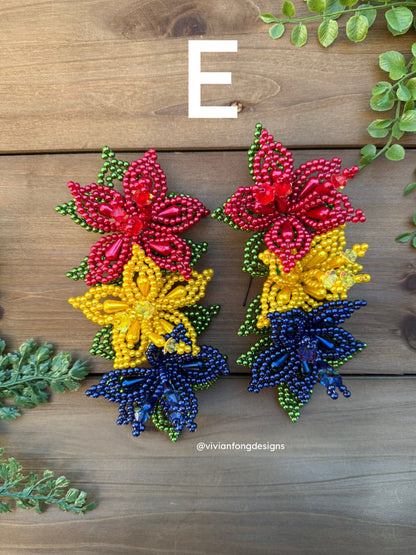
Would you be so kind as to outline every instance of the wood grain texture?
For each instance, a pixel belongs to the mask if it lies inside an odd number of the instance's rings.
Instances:
[[[22,4],[19,0],[2,2],[2,22],[0,72],[0,153],[100,150],[103,144],[111,144],[114,149],[198,149],[246,148],[249,144],[247,132],[258,120],[279,131],[282,141],[290,146],[361,146],[369,141],[365,128],[375,116],[368,107],[372,86],[387,75],[378,68],[378,53],[395,48],[409,53],[413,36],[390,37],[381,21],[377,32],[370,33],[364,45],[354,45],[341,36],[328,53],[319,45],[313,31],[308,46],[298,50],[289,43],[289,34],[276,43],[269,38],[267,28],[257,17],[260,12],[278,10],[276,3],[234,0],[205,2],[161,1],[33,1]],[[238,39],[239,52],[231,54],[203,54],[203,71],[233,71],[233,84],[202,86],[202,103],[226,105],[239,102],[243,108],[237,119],[188,119],[188,38],[223,39]]]
[[[99,328],[66,302],[69,297],[82,294],[88,289],[83,282],[74,282],[64,276],[66,272],[77,266],[100,236],[85,231],[54,211],[55,206],[71,198],[65,183],[71,179],[85,185],[94,181],[101,164],[100,156],[94,154],[4,157],[0,193],[7,210],[2,213],[3,242],[0,257],[2,287],[0,303],[3,309],[2,330],[10,348],[17,348],[24,339],[32,336],[41,341],[51,341],[61,350],[68,350],[85,359],[94,336]],[[348,184],[353,206],[362,208],[367,216],[367,223],[348,226],[347,233],[350,243],[367,242],[370,248],[364,260],[364,269],[373,276],[369,284],[355,285],[348,297],[368,299],[368,306],[354,315],[345,325],[355,336],[368,343],[368,348],[343,367],[346,373],[404,374],[414,372],[414,352],[416,345],[415,265],[410,247],[394,243],[394,236],[411,228],[411,203],[398,192],[396,165],[380,160]],[[199,270],[210,266],[216,271],[203,302],[222,304],[221,312],[201,338],[202,343],[214,345],[229,356],[232,371],[245,372],[245,367],[235,365],[237,356],[255,342],[257,336],[237,337],[236,332],[245,315],[243,304],[250,277],[241,271],[244,244],[250,235],[233,229],[207,217],[186,234],[197,241],[208,241],[210,247],[198,264]],[[197,195],[212,211],[241,185],[250,185],[246,154],[242,152],[160,153],[159,161],[166,174],[169,190]],[[400,180],[410,182],[416,162],[416,154],[410,151],[406,160],[401,163]],[[295,151],[295,165],[316,157],[332,157],[335,151]],[[110,366],[107,360],[90,357],[92,372],[106,372]],[[336,151],[347,167],[356,163],[356,152]],[[256,278],[250,291],[249,301],[261,290],[264,279]],[[132,154],[120,154],[122,159],[133,160]]]
[[[282,553],[333,554],[335,544],[338,553],[382,553],[407,554],[415,539],[414,500],[416,492],[414,451],[416,416],[414,379],[350,379],[352,398],[333,401],[318,387],[299,422],[293,425],[278,406],[272,390],[257,395],[246,392],[247,380],[240,378],[223,378],[208,391],[198,393],[199,404],[198,429],[194,434],[187,433],[174,445],[162,434],[150,429],[140,438],[133,438],[128,428],[115,426],[116,406],[105,401],[86,398],[81,391],[53,397],[53,403],[29,411],[17,421],[4,426],[3,442],[8,452],[20,460],[28,470],[39,471],[47,466],[69,477],[75,486],[86,490],[100,505],[82,518],[50,508],[42,517],[22,510],[1,517],[1,553],[126,553],[191,554],[230,553],[253,554]],[[217,445],[285,444],[285,450],[197,449],[197,443]]]
[[[112,368],[110,363],[87,354],[97,327],[68,305],[66,298],[86,292],[85,284],[68,280],[64,274],[82,260],[99,235],[88,233],[54,211],[56,205],[71,199],[66,184],[70,179],[85,185],[94,181],[101,162],[99,151],[106,144],[129,161],[150,147],[168,151],[158,153],[171,190],[198,196],[212,211],[241,185],[249,185],[246,150],[251,143],[254,124],[260,121],[283,143],[294,148],[295,165],[312,158],[341,156],[345,166],[358,162],[358,148],[371,140],[364,129],[375,116],[368,106],[372,87],[387,75],[378,69],[378,54],[394,48],[408,55],[415,35],[391,38],[381,17],[364,43],[356,46],[340,36],[327,52],[316,43],[316,26],[311,28],[308,45],[299,51],[289,44],[289,33],[279,41],[271,41],[258,13],[279,11],[281,2],[263,0],[2,0],[0,44],[0,183],[2,243],[0,249],[0,335],[13,350],[29,336],[89,361],[92,374],[77,392],[52,396],[52,402],[27,412],[15,422],[1,422],[0,445],[29,471],[41,472],[47,467],[70,478],[73,486],[86,490],[99,507],[82,518],[50,508],[41,516],[20,509],[0,517],[1,555],[83,553],[112,554],[314,554],[406,555],[415,551],[415,437],[416,263],[413,249],[393,242],[397,234],[412,230],[413,199],[400,196],[404,185],[414,180],[416,150],[409,148],[405,161],[398,164],[378,160],[348,185],[352,204],[365,210],[367,223],[347,226],[349,243],[364,242],[371,244],[363,264],[373,281],[352,288],[350,298],[366,298],[369,305],[354,315],[344,326],[369,346],[342,369],[352,398],[331,401],[319,383],[298,424],[292,424],[278,404],[274,390],[247,393],[249,377],[234,359],[256,340],[235,335],[246,311],[242,305],[250,278],[241,271],[243,248],[249,235],[207,218],[186,234],[189,238],[210,243],[197,268],[214,267],[215,273],[204,302],[222,304],[221,313],[199,340],[229,354],[232,374],[198,395],[197,432],[185,432],[176,444],[149,426],[142,438],[133,438],[128,427],[116,427],[117,406],[85,397],[84,390]],[[187,118],[188,39],[238,39],[237,54],[203,54],[204,71],[232,71],[233,85],[202,86],[204,104],[241,105],[237,120],[192,120]],[[250,447],[254,444],[284,444],[285,449],[267,450]],[[261,289],[262,280],[255,279],[248,299]],[[307,14],[307,7],[299,0],[296,11]],[[231,451],[219,446],[235,443],[241,446]],[[414,138],[404,140],[414,148]]]

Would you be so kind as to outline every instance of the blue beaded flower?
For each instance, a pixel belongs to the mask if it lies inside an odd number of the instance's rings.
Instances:
[[[319,381],[327,390],[328,395],[335,400],[338,396],[337,389],[347,398],[351,394],[342,383],[342,378],[335,369],[353,356],[357,351],[361,351],[366,345],[354,339],[352,335],[339,326],[356,310],[366,305],[366,301],[334,301],[320,305],[307,314],[301,309],[294,309],[285,313],[274,312],[268,315],[271,326],[271,333],[269,337],[263,338],[245,354],[241,356],[238,362],[252,366],[252,378],[248,391],[256,392],[265,387],[277,386],[280,405],[287,411],[292,421],[296,421],[300,415],[299,408],[308,402],[314,386]]]
[[[181,342],[191,344],[186,335],[186,330],[181,323],[166,337],[165,348],[158,348],[152,343],[145,353],[151,368],[131,368],[124,370],[116,370],[104,375],[99,384],[93,386],[86,392],[87,396],[97,397],[102,396],[113,402],[119,403],[119,417],[116,424],[132,424],[133,436],[138,436],[145,428],[144,423],[151,419],[157,428],[166,432],[174,442],[184,426],[190,431],[194,431],[197,425],[194,421],[198,408],[195,390],[207,388],[218,378],[219,374],[228,374],[229,370],[226,358],[211,346],[201,346],[197,357],[187,353],[179,355],[175,350],[175,346]]]

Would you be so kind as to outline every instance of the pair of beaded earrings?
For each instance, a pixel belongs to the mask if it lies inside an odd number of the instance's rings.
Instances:
[[[101,326],[93,341],[91,353],[113,361],[114,369],[88,390],[86,395],[105,398],[119,404],[118,424],[131,424],[134,436],[140,435],[149,419],[175,441],[183,428],[194,431],[197,408],[196,390],[209,387],[220,375],[229,373],[226,357],[212,346],[197,345],[197,338],[219,311],[219,305],[204,306],[199,303],[213,274],[212,268],[197,272],[192,268],[207,248],[207,243],[197,244],[178,235],[209,214],[209,210],[196,198],[169,192],[154,149],[150,150],[140,159],[131,163],[118,160],[108,148],[103,148],[104,163],[96,183],[84,187],[72,182],[68,184],[74,199],[57,207],[57,211],[70,217],[87,230],[105,234],[91,249],[90,254],[67,275],[75,280],[82,279],[92,287],[82,296],[68,299],[73,307],[81,309],[87,317]],[[251,302],[239,335],[260,334],[260,340],[236,361],[251,367],[252,375],[249,391],[258,392],[262,387],[277,386],[279,402],[294,422],[299,416],[299,410],[309,399],[315,384],[320,381],[334,400],[338,396],[336,389],[349,396],[337,368],[366,345],[338,326],[357,309],[365,305],[365,301],[347,302],[347,291],[354,283],[370,280],[355,259],[364,255],[367,245],[356,245],[347,250],[344,234],[345,222],[365,221],[362,211],[353,209],[342,189],[358,170],[357,166],[341,171],[341,159],[313,160],[294,170],[291,153],[258,124],[254,142],[248,152],[249,168],[254,184],[240,189],[211,216],[238,229],[255,232],[246,245],[243,270],[254,276],[267,277],[261,294]],[[116,180],[122,182],[123,194],[114,189]]]

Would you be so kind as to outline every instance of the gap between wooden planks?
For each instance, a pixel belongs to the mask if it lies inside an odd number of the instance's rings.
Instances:
[[[310,40],[304,48],[298,49],[289,43],[290,31],[279,42],[269,39],[268,28],[258,18],[259,13],[278,10],[275,1],[255,2],[248,0],[217,0],[186,3],[182,0],[134,1],[73,1],[47,2],[10,0],[2,3],[2,32],[0,40],[3,55],[0,60],[0,153],[85,151],[96,150],[109,142],[114,149],[146,148],[150,145],[159,149],[194,149],[245,148],[250,143],[247,133],[259,120],[279,135],[283,143],[293,146],[361,146],[370,141],[365,129],[376,116],[369,106],[371,89],[388,75],[378,68],[378,54],[395,48],[408,57],[414,37],[411,32],[401,37],[392,37],[379,17],[363,45],[353,44],[346,39],[342,28],[338,40],[326,51],[316,40],[316,26],[310,27]],[[242,109],[237,119],[203,120],[188,118],[188,39],[238,39],[238,53],[203,54],[202,71],[232,72],[232,85],[206,85],[202,87],[202,102],[209,105],[229,105],[236,102]]]

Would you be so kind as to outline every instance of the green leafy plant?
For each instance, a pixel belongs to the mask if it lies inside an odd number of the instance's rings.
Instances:
[[[379,65],[382,70],[388,72],[390,81],[381,81],[373,88],[370,103],[372,109],[379,112],[391,111],[392,117],[383,119],[377,118],[367,128],[368,133],[374,138],[387,138],[385,145],[379,151],[374,144],[367,144],[361,150],[362,157],[359,163],[363,168],[383,153],[388,160],[399,161],[405,157],[405,149],[398,142],[406,132],[416,133],[416,112],[415,108],[416,92],[416,42],[412,46],[412,55],[407,64],[404,56],[400,52],[394,51],[385,52],[379,56]]]
[[[17,506],[24,509],[33,509],[38,513],[42,513],[47,504],[54,504],[64,511],[71,511],[78,514],[82,514],[96,507],[94,503],[86,503],[86,492],[73,488],[69,488],[70,482],[64,476],[54,477],[54,473],[49,470],[45,470],[41,478],[36,474],[31,472],[26,475],[21,473],[22,467],[14,458],[3,459],[3,449],[0,448],[0,496],[15,500]],[[11,512],[10,502],[0,501],[0,513]]]
[[[0,339],[0,420],[11,420],[21,415],[20,408],[32,408],[49,400],[48,389],[59,392],[78,389],[80,381],[87,375],[86,362],[76,361],[71,365],[71,355],[67,353],[59,353],[53,357],[53,347],[48,344],[39,345],[31,339],[24,342],[16,352],[4,354],[5,342]],[[0,448],[0,498],[5,497],[16,502],[16,506],[26,509],[33,509],[40,514],[47,504],[54,504],[64,511],[70,511],[81,514],[94,508],[94,503],[86,504],[86,493],[74,488],[69,488],[69,481],[63,476],[54,479],[54,472],[46,469],[40,479],[36,473],[21,474],[22,466],[13,458],[3,459],[3,448]],[[10,502],[0,500],[0,513],[11,512]]]
[[[414,14],[412,10],[416,7],[416,0],[368,0],[364,2],[357,0],[305,0],[309,12],[314,15],[296,18],[296,10],[294,4],[289,0],[285,0],[281,7],[281,17],[277,17],[271,14],[260,14],[262,21],[268,24],[272,24],[269,30],[270,38],[277,39],[282,37],[287,27],[292,25],[291,41],[296,47],[301,47],[307,42],[308,36],[307,24],[311,22],[320,22],[317,33],[319,42],[325,47],[330,46],[338,36],[339,30],[338,19],[342,16],[349,16],[346,25],[346,36],[353,42],[360,42],[366,38],[369,29],[373,24],[379,12],[384,12],[387,28],[394,36],[404,34],[411,28],[414,21]]]
[[[31,339],[24,342],[16,352],[4,354],[5,342],[0,339],[0,419],[5,420],[13,419],[20,415],[20,408],[32,408],[49,400],[48,387],[57,392],[64,392],[70,390],[76,390],[79,386],[79,381],[83,379],[87,373],[86,362],[76,361],[71,365],[71,355],[67,353],[60,353],[52,357],[53,350],[51,345],[47,344],[40,346]],[[6,404],[5,400],[11,400],[13,404]]]

